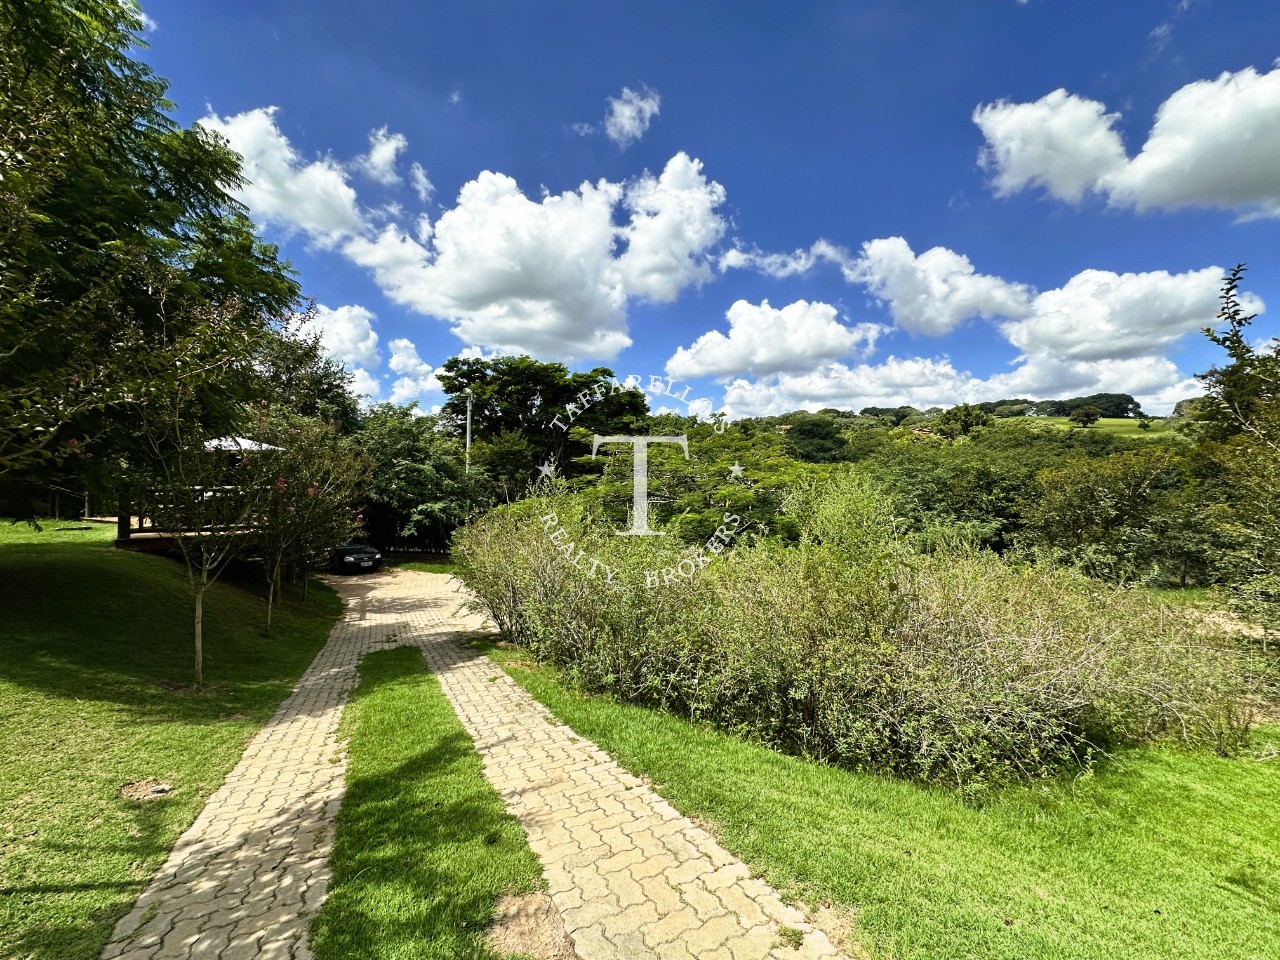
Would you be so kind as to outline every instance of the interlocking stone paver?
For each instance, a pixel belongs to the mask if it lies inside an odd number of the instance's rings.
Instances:
[[[347,605],[326,646],[185,834],[133,909],[117,926],[103,960],[173,960],[199,955],[225,960],[243,957],[312,960],[306,929],[328,890],[332,821],[341,802],[346,757],[336,733],[342,709],[357,678],[356,667],[368,651],[406,645],[419,647],[484,761],[485,775],[524,827],[580,960],[706,960],[710,958],[814,960],[836,955],[828,939],[715,841],[592,743],[573,734],[508,676],[461,641],[466,634],[485,629],[479,616],[462,612],[464,597],[457,581],[445,576],[389,571],[355,580],[335,581]],[[806,932],[800,948],[778,950],[778,933],[785,924]]]

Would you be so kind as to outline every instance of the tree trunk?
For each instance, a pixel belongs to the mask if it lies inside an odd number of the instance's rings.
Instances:
[[[194,636],[195,640],[195,686],[198,688],[202,686],[202,628],[203,598],[206,586],[203,580],[204,575],[202,570],[202,580],[195,588]]]
[[[280,590],[280,566],[278,560],[274,565],[272,574],[269,579],[268,602],[266,633],[270,635],[272,623],[272,617],[274,604]]]

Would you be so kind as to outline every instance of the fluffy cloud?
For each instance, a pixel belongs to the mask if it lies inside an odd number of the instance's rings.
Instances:
[[[1076,204],[1103,177],[1122,167],[1127,160],[1122,140],[1112,125],[1119,115],[1106,113],[1104,105],[1058,89],[1035,102],[1018,104],[1003,101],[978,107],[972,116],[988,143],[979,157],[981,165],[991,173],[996,195],[1007,196],[1032,186],[1042,186],[1054,197]]]
[[[974,317],[1020,317],[1028,311],[1029,291],[1027,287],[977,272],[967,257],[945,248],[935,247],[917,256],[902,237],[871,240],[863,245],[860,257],[843,268],[847,280],[864,284],[873,295],[886,304],[898,327],[914,332],[936,335],[948,332],[965,320]]]
[[[618,98],[608,98],[608,111],[604,123],[605,134],[622,149],[641,139],[660,110],[660,95],[644,86],[639,92],[624,87]]]
[[[985,316],[996,321],[1002,334],[1019,352],[1010,369],[982,379],[956,369],[947,357],[890,358],[879,364],[823,363],[808,371],[780,369],[771,376],[735,379],[725,390],[725,405],[735,415],[777,413],[788,409],[910,404],[923,407],[1017,396],[1048,397],[1105,392],[1132,392],[1151,412],[1165,412],[1179,399],[1202,391],[1164,355],[1175,341],[1214,322],[1222,268],[1214,267],[1178,274],[1163,271],[1123,274],[1086,269],[1059,288],[1039,293],[1027,286],[977,274],[967,258],[941,247],[916,257],[900,238],[864,244],[862,255],[842,268],[850,281],[860,281],[884,301],[901,328],[943,333],[968,316]],[[672,360],[692,364],[693,350],[703,344],[711,356],[730,356],[728,338],[706,336]],[[1262,313],[1266,304],[1247,292],[1241,299],[1246,312]]]
[[[509,352],[529,351],[542,356],[613,356],[630,343],[625,324],[626,293],[619,280],[612,254],[615,234],[611,215],[622,189],[604,181],[535,202],[525,196],[512,178],[486,171],[463,187],[456,205],[439,216],[429,245],[420,244],[390,225],[375,239],[358,238],[346,247],[356,263],[372,268],[379,285],[394,301],[453,322],[456,333],[466,342]]]
[[[203,123],[222,132],[244,156],[250,182],[239,195],[261,221],[303,231],[321,246],[336,247],[352,261],[370,270],[387,297],[416,311],[447,320],[465,343],[506,353],[526,352],[559,360],[610,359],[632,342],[627,332],[627,305],[632,298],[670,302],[685,288],[711,277],[711,248],[720,241],[726,225],[718,210],[725,200],[724,188],[706,177],[700,161],[679,152],[656,177],[647,173],[628,183],[599,182],[532,200],[507,175],[485,171],[462,187],[455,204],[434,221],[421,216],[411,228],[399,224],[394,206],[375,213],[361,211],[341,165],[327,159],[305,164],[276,126],[274,107],[227,118],[207,117]],[[400,147],[378,153],[378,146],[399,136],[376,130],[368,157],[391,158],[381,167],[391,171]],[[425,200],[431,187],[424,170],[411,165],[410,182]]]
[[[200,121],[201,125],[222,135],[244,159],[243,172],[247,182],[238,192],[238,197],[248,206],[259,221],[277,226],[289,231],[300,230],[321,246],[329,246],[361,229],[363,221],[354,190],[349,185],[342,167],[328,157],[305,163],[278,128],[275,121],[276,107],[265,107],[224,118],[211,113]]]
[[[392,403],[405,403],[418,400],[425,394],[440,392],[442,388],[432,367],[421,359],[415,346],[409,339],[399,338],[390,342],[391,356],[389,362],[390,369],[400,377],[393,384],[390,399]]]
[[[362,367],[354,367],[352,371],[352,389],[356,395],[367,400],[376,400],[380,394],[381,386],[379,379]]]
[[[1154,356],[1184,336],[1210,326],[1218,311],[1218,292],[1223,270],[1217,266],[1175,275],[1164,271],[1122,274],[1089,269],[1071,278],[1065,286],[1035,296],[1029,316],[1002,324],[1004,336],[1027,356],[1055,357],[1071,360],[1116,360]],[[1260,299],[1245,293],[1241,301],[1247,312],[1260,312],[1266,307]]]
[[[378,348],[379,338],[372,325],[374,314],[360,305],[348,305],[333,309],[319,304],[314,321],[319,333],[321,344],[328,353],[348,366],[376,366],[380,359]]]
[[[1022,363],[1013,370],[983,379],[956,368],[948,357],[890,357],[880,364],[831,363],[802,374],[781,374],[756,380],[736,379],[726,387],[723,406],[731,417],[777,414],[797,409],[817,410],[826,407],[857,410],[867,406],[911,405],[921,408],[967,402],[979,402],[1019,396],[1049,397],[1108,392],[1131,392],[1150,413],[1167,413],[1178,399],[1203,392],[1197,381],[1184,377],[1169,359],[1157,357],[1099,361],[1057,361],[1040,358]]]
[[[401,182],[401,178],[396,169],[398,155],[409,146],[407,140],[401,133],[390,133],[385,126],[369,133],[370,151],[356,159],[356,167],[374,181],[384,185],[391,185]]]
[[[723,234],[724,224],[716,209],[725,199],[722,186],[706,179],[698,161],[677,153],[658,178],[647,175],[627,186],[602,181],[533,202],[510,177],[486,171],[462,187],[456,205],[440,215],[429,237],[415,241],[392,224],[375,237],[356,237],[345,248],[351,259],[373,270],[380,287],[395,301],[453,322],[455,333],[467,343],[506,353],[524,352],[563,359],[611,358],[632,342],[627,334],[626,309],[630,297],[670,301],[685,287],[711,276],[704,251]],[[621,227],[614,224],[615,211],[622,206],[632,214]]]
[[[981,161],[992,171],[995,190],[1004,196],[1038,184],[1057,198],[1077,202],[1089,188],[1106,195],[1113,205],[1131,207],[1140,211],[1195,206],[1231,209],[1245,216],[1280,216],[1280,167],[1274,160],[1280,152],[1280,68],[1264,73],[1248,68],[1210,80],[1193,82],[1175,92],[1161,105],[1145,144],[1136,157],[1128,158],[1114,123],[1117,118],[1098,103],[1059,90],[1031,104],[1000,103],[978,107],[973,116],[987,141]]]
[[[724,187],[706,178],[701,161],[679,152],[669,162],[657,179],[647,174],[627,186],[623,204],[631,214],[629,223],[621,231],[627,247],[617,264],[627,294],[664,302],[673,301],[684,287],[708,280],[713,272],[701,254],[723,237],[725,222],[716,212],[726,199]]]
[[[706,376],[718,377],[750,373],[764,375],[812,369],[815,365],[846,356],[859,349],[869,353],[885,327],[867,322],[850,327],[838,322],[836,307],[827,304],[800,300],[775,310],[765,299],[758,306],[739,299],[725,313],[730,325],[728,335],[713,330],[701,336],[688,348],[680,347],[666,364],[666,374],[677,379],[691,379]]]

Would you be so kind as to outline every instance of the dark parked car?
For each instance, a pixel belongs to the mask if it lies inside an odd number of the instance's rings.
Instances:
[[[378,569],[382,564],[382,553],[373,546],[358,544],[346,544],[335,548],[331,554],[331,566],[334,571],[346,573],[365,572]]]

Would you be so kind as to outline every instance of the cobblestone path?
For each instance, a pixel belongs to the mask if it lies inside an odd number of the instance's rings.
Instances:
[[[118,923],[103,960],[175,960],[179,958],[311,958],[306,928],[327,893],[332,821],[341,800],[346,759],[336,734],[342,707],[357,679],[356,667],[367,651],[402,645],[419,646],[483,758],[485,774],[526,829],[530,845],[543,864],[548,889],[581,960],[787,960],[837,956],[829,940],[713,839],[588,741],[577,738],[490,661],[456,640],[461,634],[482,628],[478,617],[460,612],[456,580],[438,575],[392,571],[337,583],[347,605],[326,646],[185,834],[131,912]]]

